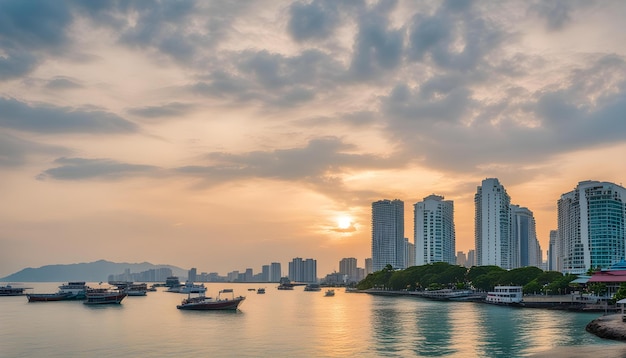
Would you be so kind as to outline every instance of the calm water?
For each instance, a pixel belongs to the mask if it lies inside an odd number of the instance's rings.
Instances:
[[[87,306],[79,302],[28,303],[26,297],[0,297],[0,357],[121,357],[200,357],[340,357],[351,356],[374,357],[507,357],[530,356],[537,354],[549,356],[570,356],[565,347],[577,346],[576,352],[594,352],[594,357],[612,357],[626,345],[597,338],[585,331],[585,325],[600,314],[509,308],[473,303],[439,302],[407,297],[381,297],[336,290],[335,297],[324,297],[323,292],[304,292],[302,287],[289,291],[278,291],[273,284],[208,284],[208,295],[216,295],[220,288],[235,288],[235,293],[248,296],[238,312],[194,312],[177,310],[175,306],[186,296],[162,291],[150,292],[144,297],[128,297],[119,305]],[[54,292],[60,283],[27,284],[39,293]],[[260,295],[246,288],[267,287],[266,294]]]

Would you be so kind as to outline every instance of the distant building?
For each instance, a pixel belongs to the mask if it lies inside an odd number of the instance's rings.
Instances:
[[[581,274],[592,268],[608,268],[624,259],[626,251],[626,236],[625,232],[626,208],[626,188],[610,182],[588,181],[581,181],[574,190],[563,194],[557,203],[558,209],[558,224],[556,244],[557,269],[563,273]]]
[[[455,250],[455,236],[454,213],[453,201],[449,200],[443,200],[444,196],[431,195],[424,198],[423,201],[414,204],[414,231],[416,255],[416,263],[418,266],[428,264],[435,262],[445,262],[453,265],[456,263]]]
[[[195,268],[191,268],[188,272],[188,280],[192,282],[198,281],[197,280],[197,269]]]
[[[460,266],[468,267],[467,264],[467,258],[464,252],[462,251],[458,251],[456,257],[456,264]]]
[[[557,230],[550,230],[549,239],[549,243],[547,255],[547,271],[557,271],[558,264],[557,263],[558,258],[557,255],[557,251],[556,247],[557,241]]]
[[[272,262],[270,265],[270,282],[280,282],[281,276],[282,278],[281,264],[277,262]]]
[[[265,282],[270,282],[270,265],[263,265],[262,268],[261,272],[260,281]]]
[[[476,250],[469,250],[467,254],[467,267],[469,267],[476,266],[475,251]]]
[[[373,262],[372,258],[367,258],[363,261],[365,261],[365,276],[367,276],[369,274],[374,272],[373,269]]]
[[[540,246],[536,236],[536,231],[535,220],[532,211],[524,207],[517,205],[511,205],[510,209],[511,215],[511,232],[510,236],[511,242],[511,268],[528,267],[528,266],[541,267],[543,262],[542,254]]]
[[[404,254],[404,249],[405,245],[404,236],[404,203],[400,200],[382,200],[372,203],[372,248],[373,270],[379,271],[389,264],[395,269],[405,269]]]
[[[317,263],[315,259],[310,259],[302,260],[302,258],[294,258],[289,264],[289,274],[288,276],[291,281],[298,282],[311,282],[309,283],[317,282]]]
[[[411,242],[410,242],[408,238],[405,238],[404,250],[405,256],[404,260],[405,264],[405,268],[408,267],[414,266],[416,265],[415,252],[415,245]]]
[[[339,273],[347,276],[347,282],[354,282],[358,281],[357,262],[357,258],[342,258],[339,263]]]
[[[245,272],[243,281],[245,282],[249,282],[253,281],[254,274],[253,273],[253,269],[251,268],[247,268]]]

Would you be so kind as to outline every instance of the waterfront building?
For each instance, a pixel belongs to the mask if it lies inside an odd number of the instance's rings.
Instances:
[[[431,195],[424,198],[423,201],[414,204],[414,232],[416,255],[416,265],[423,265],[435,262],[445,262],[453,265],[456,263],[455,248],[455,237],[454,210],[453,201],[449,200],[444,200],[444,196]]]
[[[261,273],[260,277],[260,281],[265,282],[270,282],[270,265],[262,265]]]
[[[541,267],[543,260],[540,245],[537,239],[535,221],[532,211],[524,207],[517,205],[511,205],[510,209],[511,215],[511,234],[510,232],[511,248],[511,268],[515,268],[531,266]]]
[[[355,282],[358,280],[357,265],[357,258],[343,258],[339,263],[339,273],[347,276],[347,282]]]
[[[510,219],[510,198],[505,189],[496,178],[488,178],[482,181],[482,185],[477,187],[477,192],[475,196],[475,237],[476,265],[480,266],[491,265],[495,265],[507,269],[513,268],[511,260]]]
[[[270,282],[280,282],[282,275],[281,267],[281,263],[276,262],[272,262],[270,265]]]
[[[467,254],[467,263],[466,267],[469,267],[476,266],[475,251],[476,250],[469,250]]]
[[[243,281],[245,282],[249,282],[253,281],[254,273],[253,275],[253,270],[252,268],[248,268],[245,270],[244,277]]]
[[[372,249],[373,271],[380,271],[389,264],[395,269],[405,269],[405,259],[404,250],[405,245],[404,236],[404,203],[400,200],[396,199],[394,200],[382,200],[372,203]]]
[[[289,274],[288,276],[291,281],[298,282],[317,282],[317,273],[316,260],[312,259],[308,259],[304,260],[298,257],[293,259],[289,264]]]
[[[625,221],[626,213],[626,188],[613,183],[587,180],[579,182],[575,189],[562,195],[557,204],[558,208],[557,251],[557,263],[559,271],[566,273],[579,274],[585,273],[589,268],[607,268],[624,259],[626,255]]]

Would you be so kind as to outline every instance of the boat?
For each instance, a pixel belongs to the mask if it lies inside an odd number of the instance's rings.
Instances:
[[[254,288],[249,288],[246,290],[251,291],[256,291],[256,289]]]
[[[265,288],[258,288],[257,290],[257,294],[265,294]]]
[[[56,293],[31,294],[27,295],[28,302],[44,302],[57,301],[70,300],[75,296],[69,292],[58,292]]]
[[[138,284],[131,284],[126,287],[125,292],[126,292],[128,296],[146,296],[148,291],[147,284],[145,283],[142,283]]]
[[[203,284],[197,285],[190,281],[188,281],[183,285],[170,287],[167,291],[168,292],[181,293],[186,294],[195,293],[202,294],[206,292],[206,288]]]
[[[334,289],[328,289],[325,293],[325,297],[330,297],[335,295],[335,293]]]
[[[173,287],[177,287],[181,285],[181,284],[178,277],[174,276],[170,276],[166,278],[166,281],[164,285],[166,287],[172,288]]]
[[[282,277],[280,280],[279,286],[276,288],[279,290],[293,290],[294,288],[294,284],[292,284],[288,277]]]
[[[520,304],[523,298],[522,286],[495,286],[494,291],[488,292],[486,297],[485,302],[495,304],[513,305]]]
[[[8,286],[0,286],[0,296],[19,296],[24,295],[24,290],[28,288],[20,287],[14,287],[10,285],[6,285]]]
[[[321,291],[321,286],[317,283],[310,283],[305,286],[304,291],[311,292],[317,292]]]
[[[234,310],[238,309],[239,305],[245,300],[244,296],[235,297],[232,289],[224,289],[219,292],[217,298],[206,297],[201,294],[199,297],[189,297],[182,301],[180,305],[177,305],[177,309],[188,310]]]
[[[108,289],[102,289],[89,289],[86,294],[86,301],[82,303],[87,305],[106,304],[120,304],[123,299],[127,296],[127,293],[119,290],[116,291]]]
[[[84,281],[76,281],[72,282],[68,282],[67,284],[60,285],[59,288],[58,294],[67,293],[71,294],[67,299],[83,299],[86,297],[86,293],[89,288]]]

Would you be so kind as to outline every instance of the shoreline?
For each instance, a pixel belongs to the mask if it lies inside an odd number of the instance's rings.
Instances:
[[[626,322],[623,322],[621,313],[616,313],[602,316],[590,322],[586,327],[586,331],[595,335],[601,338],[626,342]]]

